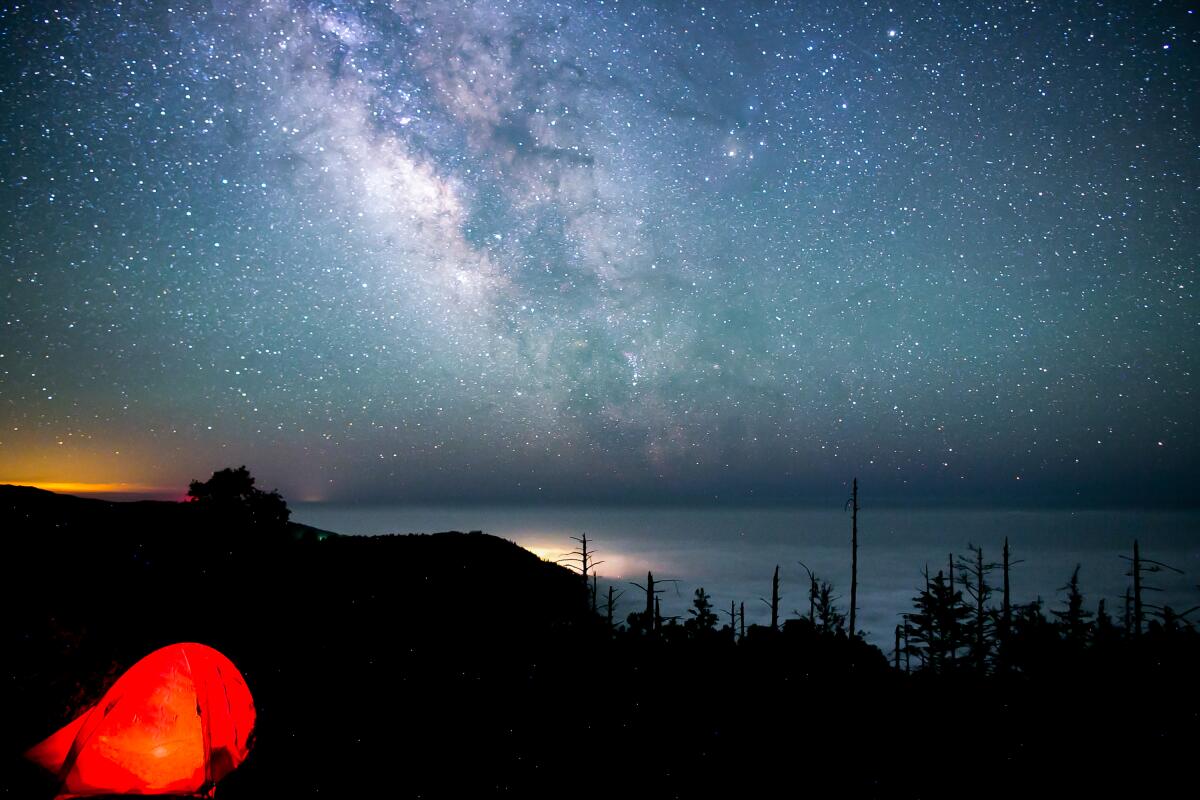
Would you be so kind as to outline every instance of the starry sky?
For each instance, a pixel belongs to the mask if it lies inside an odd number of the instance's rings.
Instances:
[[[292,500],[407,502],[820,502],[842,496],[852,474],[880,500],[933,503],[1185,505],[1200,474],[1198,415],[1198,15],[1188,3],[1122,2],[499,2],[65,2],[2,5],[0,22],[0,480],[171,493],[222,466],[242,463]]]

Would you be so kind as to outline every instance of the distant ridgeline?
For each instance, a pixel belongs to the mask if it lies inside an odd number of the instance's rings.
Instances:
[[[986,796],[1069,793],[1150,795],[1195,778],[1191,766],[1200,734],[1200,642],[1185,617],[1142,608],[1143,630],[1086,609],[1077,585],[1058,614],[1016,604],[1003,616],[992,598],[977,602],[980,573],[963,560],[956,575],[931,575],[889,655],[847,633],[830,587],[813,576],[810,598],[788,620],[773,596],[778,627],[739,628],[734,608],[724,629],[700,592],[680,623],[662,614],[653,585],[645,586],[623,622],[577,573],[482,532],[352,538],[294,523],[271,501],[251,512],[238,503],[119,503],[58,495],[26,487],[0,486],[0,530],[3,534],[3,729],[0,795],[50,799],[55,782],[19,755],[93,702],[140,656],[170,642],[199,641],[225,653],[241,668],[258,708],[257,740],[248,760],[217,787],[219,797],[749,797],[768,788],[868,797]]]

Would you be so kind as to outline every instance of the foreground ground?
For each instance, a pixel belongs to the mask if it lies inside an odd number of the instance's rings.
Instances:
[[[591,612],[578,578],[503,540],[481,534],[342,538],[299,526],[267,529],[215,522],[178,504],[112,504],[0,487],[0,527],[4,532],[3,601],[4,709],[0,795],[52,798],[55,780],[22,760],[19,753],[87,707],[135,660],[167,642],[198,641],[217,647],[240,667],[254,694],[259,716],[256,745],[246,763],[218,787],[219,797],[752,797],[768,789],[859,797],[1153,795],[1198,783],[1193,761],[1200,732],[1195,649],[1160,647],[1111,659],[1049,664],[1035,674],[910,676],[893,670],[878,649],[791,626],[784,634],[756,629],[739,644],[724,636],[614,635]]]

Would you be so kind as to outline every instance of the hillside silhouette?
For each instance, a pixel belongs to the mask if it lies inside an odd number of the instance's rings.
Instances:
[[[201,641],[228,655],[243,673],[259,708],[255,745],[247,762],[218,786],[218,797],[706,797],[751,796],[769,789],[859,797],[1002,797],[1017,794],[1150,794],[1195,776],[1191,763],[1200,723],[1195,685],[1200,649],[1190,625],[1161,614],[1137,632],[1088,608],[1075,575],[1065,608],[1013,602],[1003,615],[976,599],[980,583],[944,574],[932,573],[888,653],[848,632],[832,586],[815,575],[804,609],[779,608],[778,589],[763,577],[777,627],[738,624],[738,609],[713,609],[700,589],[688,609],[664,609],[652,575],[627,593],[615,617],[578,571],[544,561],[510,542],[478,532],[346,537],[288,521],[285,516],[206,508],[203,503],[110,502],[0,485],[0,528],[4,533],[4,758],[0,794],[52,798],[55,782],[19,754],[101,696],[125,668],[162,644]]]

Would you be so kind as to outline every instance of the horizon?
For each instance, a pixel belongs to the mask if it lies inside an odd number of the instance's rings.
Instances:
[[[804,497],[791,499],[772,497],[749,497],[717,498],[693,497],[658,499],[616,497],[587,499],[503,498],[437,498],[401,500],[392,498],[363,498],[293,499],[283,495],[293,512],[307,507],[439,509],[455,510],[477,508],[522,509],[585,509],[672,510],[735,509],[824,511],[844,513],[844,500],[836,502],[828,498]],[[1141,505],[1117,501],[1106,504],[1063,503],[1002,503],[979,498],[972,500],[959,498],[951,502],[938,498],[890,494],[861,507],[865,511],[969,512],[1036,513],[1056,512],[1103,513],[1189,513],[1200,511],[1200,502],[1188,494],[1177,504]],[[0,479],[0,487],[32,488],[59,494],[117,502],[188,502],[187,490],[160,487],[112,488],[126,484],[71,484]]]

